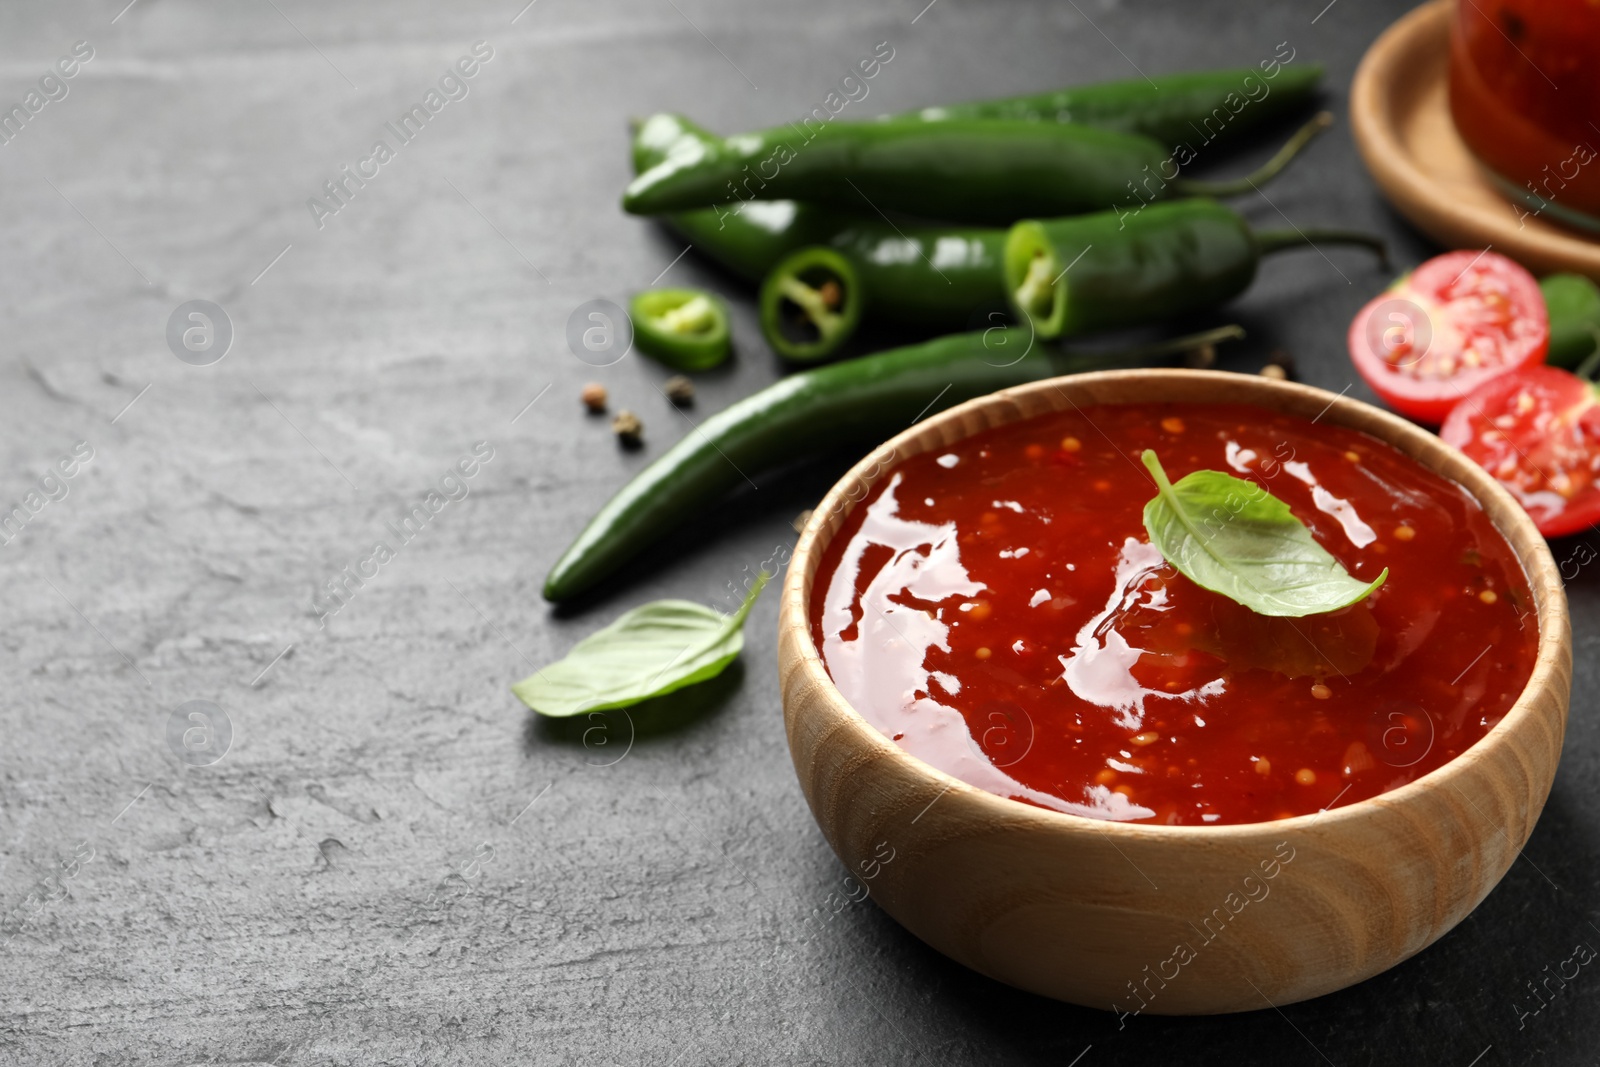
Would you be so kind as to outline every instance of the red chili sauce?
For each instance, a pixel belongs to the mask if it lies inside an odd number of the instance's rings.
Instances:
[[[1169,824],[1251,823],[1310,813],[1368,798],[1412,781],[1465,751],[1506,714],[1530,676],[1537,648],[1536,618],[1525,575],[1486,515],[1464,491],[1368,435],[1243,406],[1141,403],[1054,414],[987,431],[898,464],[853,511],[821,559],[812,604],[813,637],[841,694],[877,729],[932,766],[993,793],[1068,813],[1111,820]],[[1364,583],[1389,568],[1386,584],[1366,600],[1337,612],[1294,619],[1264,617],[1196,585],[1168,565],[1148,540],[1141,513],[1156,488],[1136,457],[1154,448],[1173,481],[1197,469],[1217,469],[1257,483],[1287,503],[1319,543]]]

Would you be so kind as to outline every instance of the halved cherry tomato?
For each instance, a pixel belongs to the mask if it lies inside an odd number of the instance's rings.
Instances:
[[[1545,537],[1554,537],[1578,532],[1600,520],[1600,395],[1594,385],[1565,370],[1541,365],[1510,372],[1477,387],[1453,409],[1440,431],[1441,437],[1481,465],[1518,499]]]
[[[1356,369],[1385,402],[1403,414],[1434,425],[1442,421],[1461,398],[1488,379],[1544,360],[1550,331],[1545,304],[1535,278],[1521,266],[1494,252],[1457,251],[1431,258],[1365,306],[1351,324],[1347,343]]]

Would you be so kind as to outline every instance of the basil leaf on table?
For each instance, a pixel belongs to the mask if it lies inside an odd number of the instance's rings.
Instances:
[[[1143,520],[1152,543],[1172,565],[1192,581],[1266,616],[1298,617],[1332,611],[1363,600],[1386,580],[1387,568],[1370,585],[1353,578],[1336,559],[1320,546],[1286,504],[1258,485],[1218,471],[1202,469],[1171,484],[1155,453],[1147,449],[1140,456],[1158,486],[1158,495],[1145,505]]]
[[[626,707],[720,675],[743,648],[742,626],[753,604],[772,575],[760,572],[742,605],[734,614],[725,616],[711,608],[684,600],[661,600],[639,606],[577,644],[565,658],[512,685],[512,691],[529,709],[548,717],[569,717],[586,712]]]

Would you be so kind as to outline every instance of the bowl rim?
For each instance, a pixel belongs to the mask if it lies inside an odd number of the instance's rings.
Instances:
[[[1139,368],[1078,373],[1048,378],[977,397],[916,423],[874,448],[836,481],[805,523],[790,560],[781,591],[778,628],[794,630],[797,668],[877,758],[886,759],[937,788],[939,797],[952,792],[1002,822],[1069,834],[1094,834],[1111,841],[1220,843],[1229,838],[1254,838],[1270,827],[1274,835],[1305,829],[1326,819],[1329,830],[1372,817],[1466,777],[1540,713],[1540,694],[1562,684],[1562,664],[1570,656],[1570,622],[1560,572],[1542,535],[1512,495],[1472,460],[1429,431],[1397,415],[1345,395],[1298,383],[1224,371],[1165,368]],[[1459,487],[1490,516],[1491,522],[1523,567],[1537,611],[1538,638],[1535,663],[1524,688],[1499,722],[1465,751],[1405,785],[1343,806],[1275,820],[1204,825],[1169,825],[1104,820],[1057,811],[993,793],[939,769],[900,748],[856,710],[833,683],[812,637],[809,606],[819,559],[832,537],[822,526],[836,510],[842,521],[894,467],[875,458],[885,452],[899,460],[930,450],[919,442],[937,427],[952,426],[958,430],[946,445],[986,430],[1046,415],[1043,411],[962,431],[959,424],[971,413],[999,407],[1069,384],[1079,387],[1156,380],[1172,384],[1214,382],[1229,378],[1258,396],[1276,394],[1299,401],[1320,400],[1334,423],[1370,436]],[[1458,463],[1460,478],[1437,468],[1401,446],[1406,441]],[[1495,499],[1508,524],[1497,521],[1487,504]],[[848,500],[846,488],[863,483],[867,492]],[[1179,398],[1123,402],[1128,403],[1186,403]],[[1372,429],[1350,425],[1352,415],[1376,426]],[[1250,396],[1234,401],[1271,410]],[[1097,401],[1084,406],[1120,406]],[[785,685],[785,713],[791,714]]]

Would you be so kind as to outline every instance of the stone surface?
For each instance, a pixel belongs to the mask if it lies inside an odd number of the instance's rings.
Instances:
[[[95,55],[0,153],[0,500],[7,508],[80,441],[94,455],[0,552],[6,697],[0,704],[0,1062],[24,1064],[1141,1063],[1191,1057],[1218,1063],[1582,1063],[1593,1054],[1600,983],[1588,970],[1536,1001],[1530,991],[1582,943],[1599,946],[1594,636],[1600,631],[1599,567],[1571,565],[1578,682],[1564,767],[1525,856],[1476,913],[1434,948],[1366,985],[1311,1003],[1226,1019],[1128,1019],[1022,996],[939,958],[863,901],[832,912],[845,877],[805,811],[784,747],[772,658],[775,597],[756,606],[743,663],[719,681],[645,710],[556,728],[530,718],[506,687],[628,606],[667,594],[726,604],[745,572],[793,541],[790,518],[819,497],[846,460],[764,480],[579,611],[553,612],[538,596],[544,569],[606,495],[697,420],[777,376],[740,288],[615,204],[626,177],[625,118],[670,107],[725,131],[771,124],[813,107],[880,40],[896,49],[860,113],[1088,80],[1258,61],[1287,40],[1300,61],[1324,61],[1336,113],[1362,49],[1402,8],[1354,0],[1322,5],[909,3],[736,4],[725,0],[358,5],[114,0],[7,8],[0,17],[0,99],[9,107],[81,39]],[[735,296],[737,364],[697,382],[697,406],[677,413],[657,391],[669,372],[634,356],[595,370],[566,350],[568,314],[597,296],[619,301],[662,273]],[[1387,277],[1357,251],[1285,255],[1229,313],[1252,337],[1222,352],[1222,366],[1252,370],[1282,346],[1308,382],[1366,397],[1342,350],[1345,323]],[[1335,223],[1383,231],[1405,265],[1432,251],[1377,197],[1341,125],[1245,211],[1263,225]],[[320,227],[306,204],[480,40],[494,52],[453,102]],[[322,627],[312,594],[360,559],[481,440],[493,458]],[[164,338],[174,308],[197,297],[221,304],[237,334],[225,359],[203,367],[179,361]],[[193,700],[214,702],[232,728],[227,754],[203,766],[182,761],[182,739]],[[646,449],[624,453],[578,398],[590,379],[644,419]],[[1265,141],[1221,169],[1264,159]]]

